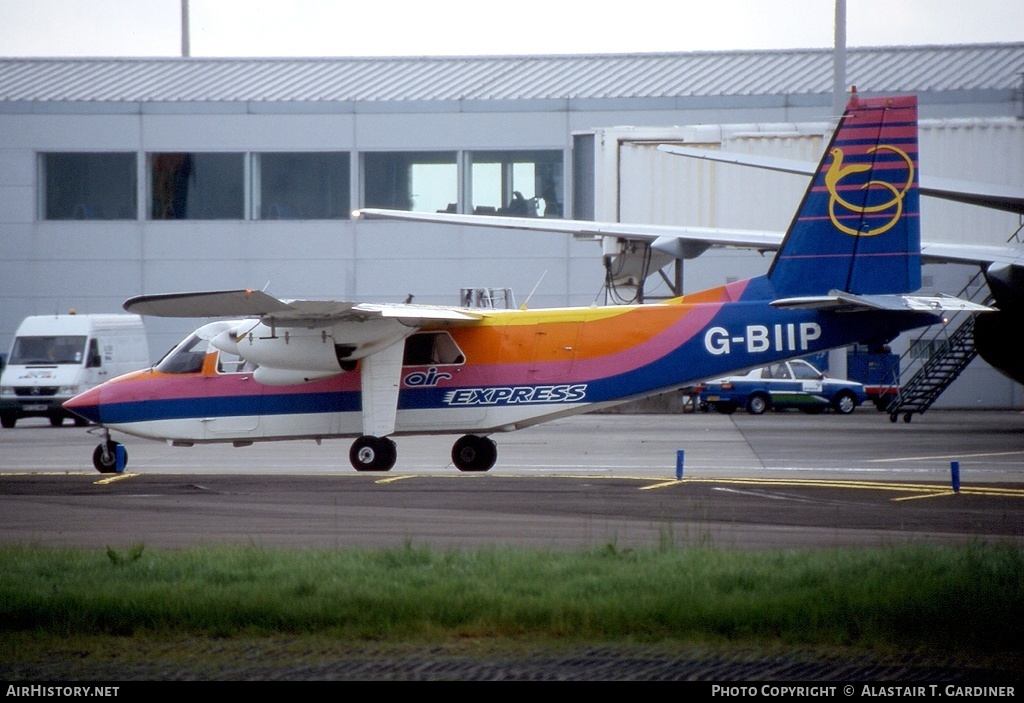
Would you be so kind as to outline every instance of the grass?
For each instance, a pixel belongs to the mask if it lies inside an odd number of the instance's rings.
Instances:
[[[773,645],[941,651],[953,642],[959,651],[1019,653],[1024,649],[1024,549],[1011,546],[905,546],[824,551],[739,552],[697,547],[624,550],[611,545],[588,551],[537,551],[499,547],[474,550],[440,550],[410,545],[394,549],[290,550],[255,547],[200,547],[177,551],[148,549],[141,544],[127,551],[0,546],[0,632],[37,639],[93,636],[198,637],[324,636],[353,642],[449,640],[463,638],[584,642],[721,644],[741,642]]]

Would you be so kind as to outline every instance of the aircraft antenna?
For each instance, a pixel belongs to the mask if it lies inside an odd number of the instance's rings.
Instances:
[[[546,275],[548,271],[546,270],[541,276],[537,283],[531,291],[524,302],[521,306],[520,309],[525,311],[530,300],[543,280]]]

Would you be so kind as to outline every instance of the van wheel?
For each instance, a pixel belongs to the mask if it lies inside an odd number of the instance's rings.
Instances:
[[[7,429],[14,428],[17,420],[17,416],[12,414],[5,413],[0,416],[0,426]]]
[[[62,426],[64,421],[64,417],[60,415],[52,415],[48,417],[50,425],[54,427],[58,427]]]

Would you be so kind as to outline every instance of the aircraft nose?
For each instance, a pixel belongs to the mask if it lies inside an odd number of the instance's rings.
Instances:
[[[64,403],[62,407],[73,413],[93,423],[101,424],[101,417],[100,388],[96,387],[91,389],[72,398]]]

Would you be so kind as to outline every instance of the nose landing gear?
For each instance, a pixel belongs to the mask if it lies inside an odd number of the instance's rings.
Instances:
[[[93,455],[93,466],[101,473],[122,473],[127,465],[128,455],[126,448],[120,443],[112,440],[107,432],[105,439],[95,449]]]

